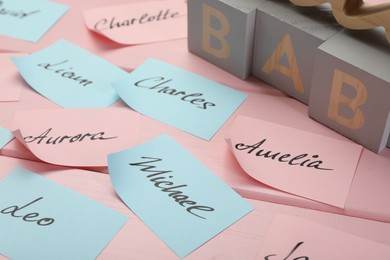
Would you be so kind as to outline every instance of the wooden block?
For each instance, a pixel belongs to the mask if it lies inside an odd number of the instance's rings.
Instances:
[[[203,58],[219,67],[244,80],[251,72],[253,43],[256,9],[257,5],[265,0],[188,0],[188,47],[189,51]]]
[[[257,11],[256,20],[252,74],[256,77],[266,82],[302,102],[308,104],[309,99],[314,60],[317,47],[328,39],[342,28],[335,20],[328,5],[323,5],[315,7],[296,7],[287,1],[273,0],[260,5]]]
[[[386,36],[389,43],[390,43],[390,21],[389,17],[390,13],[390,3],[385,3],[379,4],[381,1],[376,1],[378,4],[374,6],[375,1],[369,1],[359,0],[289,0],[293,3],[302,6],[311,6],[320,4],[325,3],[330,3],[332,7],[332,11],[338,22],[347,28],[356,30],[369,29],[379,27],[384,27],[386,30]]]
[[[390,50],[386,38],[380,28],[364,31],[352,31],[344,30],[337,34],[320,46],[317,53],[310,99],[309,104],[309,115],[318,121],[369,149],[375,152],[380,152],[388,143],[390,131]]]

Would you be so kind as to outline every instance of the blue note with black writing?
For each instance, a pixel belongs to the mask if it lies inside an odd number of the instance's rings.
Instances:
[[[30,86],[42,95],[57,104],[65,108],[102,108],[107,107],[119,99],[119,98],[111,83],[120,79],[129,73],[93,54],[65,40],[60,40],[48,47],[33,54],[25,56],[13,57],[12,59],[21,75]]]
[[[2,148],[9,142],[14,138],[13,134],[7,129],[0,126],[0,149]]]
[[[252,206],[215,175],[205,166],[174,140],[167,135],[163,135],[138,146],[108,155],[109,174],[113,185],[117,193],[126,204],[156,235],[180,257],[184,257],[253,210]]]
[[[0,181],[0,253],[12,259],[95,259],[127,221],[127,217],[78,193],[30,171],[18,167]]]
[[[127,76],[114,83],[115,88],[120,96],[130,107],[139,112],[169,125],[194,135],[206,140],[210,140],[224,123],[237,109],[248,95],[170,64],[153,59],[149,59]]]
[[[0,0],[0,35],[3,35],[32,42],[38,42],[41,37],[63,16],[68,9],[68,6],[44,0]]]

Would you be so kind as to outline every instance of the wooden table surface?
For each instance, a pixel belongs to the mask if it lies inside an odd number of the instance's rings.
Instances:
[[[278,191],[253,180],[242,171],[228,149],[224,140],[224,135],[233,118],[229,120],[213,139],[209,143],[158,122],[144,118],[142,122],[142,134],[140,143],[160,134],[167,133],[177,140],[223,180],[248,200],[254,206],[255,210],[190,254],[186,259],[255,259],[265,237],[274,214],[281,213],[297,216],[390,246],[390,188],[390,148],[378,155],[364,150],[345,210],[336,209],[332,207]],[[90,8],[137,1],[119,0],[58,0],[58,2],[70,5],[71,9],[60,21],[39,43],[33,44],[0,36],[0,53],[14,52],[34,52],[61,38],[68,40],[104,58],[130,72],[149,57],[164,60],[249,94],[247,101],[243,104],[234,116],[240,114],[252,116],[289,125],[336,138],[345,139],[336,133],[308,118],[306,106],[290,98],[273,88],[253,78],[244,81],[236,78],[187,51],[185,39],[146,45],[124,47],[115,45],[88,31],[82,22],[81,11]],[[0,179],[18,165],[40,174],[122,213],[129,217],[128,222],[101,253],[98,259],[177,259],[177,257],[145,224],[132,213],[116,194],[110,182],[106,168],[89,169],[93,171],[56,166],[40,162],[15,139],[0,151]],[[57,108],[58,106],[42,97],[19,80],[23,84],[21,100],[17,102],[0,102],[0,125],[11,129],[13,112],[38,108]],[[125,107],[123,102],[119,101],[112,106]]]

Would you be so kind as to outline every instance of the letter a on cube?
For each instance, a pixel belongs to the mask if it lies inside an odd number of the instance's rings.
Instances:
[[[390,50],[386,39],[379,29],[373,29],[368,31],[355,31],[343,30],[335,35],[319,47],[317,55],[309,104],[309,116],[374,152],[379,152],[385,148],[388,143],[390,132]]]
[[[308,105],[310,93],[312,75],[316,50],[318,46],[328,39],[340,30],[341,26],[335,21],[331,13],[329,6],[324,5],[316,7],[297,7],[286,1],[272,0],[258,6],[256,18],[253,65],[252,68],[252,74],[256,77],[279,89],[290,96]]]
[[[246,79],[251,72],[253,50],[253,43],[256,8],[258,4],[265,0],[187,0],[188,10],[188,50],[232,74],[242,79]]]

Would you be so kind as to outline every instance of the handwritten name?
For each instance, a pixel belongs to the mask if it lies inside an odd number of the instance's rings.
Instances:
[[[179,12],[171,12],[169,8],[165,10],[161,10],[155,15],[150,15],[147,13],[145,13],[138,18],[133,18],[129,19],[121,20],[118,21],[116,17],[112,17],[110,20],[106,19],[105,18],[100,20],[95,24],[94,28],[99,31],[107,30],[108,29],[112,29],[131,26],[135,24],[144,24],[154,22],[155,22],[182,17],[185,15],[180,15]]]
[[[172,79],[167,79],[166,81],[164,77],[154,77],[150,78],[143,79],[135,83],[135,86],[142,88],[146,88],[150,90],[155,90],[159,93],[180,97],[180,100],[187,102],[201,109],[206,109],[209,107],[214,107],[217,105],[211,102],[207,102],[204,98],[199,98],[204,95],[201,93],[187,93],[183,91],[178,90],[169,86],[165,86],[163,85],[173,81]]]
[[[51,132],[52,128],[46,129],[43,133],[38,136],[30,136],[24,137],[24,139],[26,143],[30,143],[37,142],[38,145],[42,142],[48,144],[53,144],[53,145],[61,143],[65,141],[72,143],[77,142],[81,142],[88,139],[92,141],[99,140],[107,140],[117,138],[117,136],[113,137],[104,137],[105,133],[106,132],[101,132],[90,134],[92,133],[78,134],[71,136],[66,135],[62,136],[52,137],[48,137],[48,134]],[[45,140],[46,142],[43,141]]]
[[[284,258],[282,259],[285,260],[292,259],[289,257],[293,255],[293,253],[304,243],[303,241],[298,243],[297,243],[287,256]],[[309,260],[309,257],[305,256],[301,256],[297,257],[295,257],[291,260]],[[271,256],[273,260],[274,258],[272,257],[276,256],[274,257],[278,256],[275,254],[271,254],[264,257],[264,260],[271,260]]]
[[[181,206],[186,207],[186,211],[191,214],[199,218],[206,219],[206,217],[199,215],[201,213],[194,211],[209,212],[214,211],[214,208],[207,206],[198,205],[198,203],[190,199],[190,197],[184,194],[180,189],[189,186],[185,184],[179,185],[175,185],[174,182],[168,180],[173,178],[171,170],[157,170],[153,163],[163,161],[159,158],[149,157],[141,157],[141,159],[147,160],[141,162],[129,163],[130,166],[134,166],[141,167],[140,171],[151,174],[146,175],[149,181],[153,183],[155,187],[160,189],[161,191],[165,193]]]
[[[93,81],[86,79],[85,79],[81,76],[77,76],[75,72],[71,71],[74,69],[72,67],[66,68],[64,68],[61,66],[69,62],[68,60],[65,60],[60,62],[52,64],[50,63],[41,63],[36,66],[41,67],[47,70],[57,74],[62,77],[65,78],[79,82],[79,84],[83,85],[84,87],[88,85],[93,83]]]
[[[321,168],[323,161],[319,160],[311,160],[319,158],[319,155],[311,155],[312,158],[308,158],[309,155],[307,153],[301,154],[295,156],[291,154],[286,153],[286,154],[279,152],[273,152],[270,150],[266,151],[265,149],[259,149],[266,141],[266,139],[264,139],[257,143],[252,145],[248,145],[243,143],[239,143],[235,145],[235,149],[240,150],[248,150],[247,153],[249,154],[254,153],[255,156],[259,157],[263,157],[269,159],[276,160],[277,162],[286,163],[290,165],[297,165],[303,167],[314,168],[320,170],[334,170],[327,168]]]
[[[7,9],[3,7],[1,8],[0,9],[0,15],[9,16],[21,19],[23,19],[27,17],[40,12],[40,10],[35,10],[30,12],[26,12],[21,10],[18,11]],[[0,7],[3,6],[3,1],[0,1]]]
[[[11,206],[3,209],[0,212],[2,214],[7,215],[5,214],[10,214],[11,216],[16,218],[20,218],[24,221],[29,222],[36,222],[37,225],[42,226],[48,226],[54,223],[55,220],[52,218],[42,218],[38,219],[39,215],[40,214],[36,212],[28,213],[24,215],[22,213],[16,214],[23,209],[25,209],[30,206],[42,199],[44,197],[40,197],[20,207],[16,205]]]

